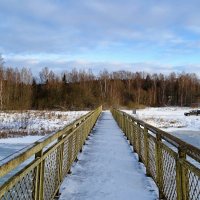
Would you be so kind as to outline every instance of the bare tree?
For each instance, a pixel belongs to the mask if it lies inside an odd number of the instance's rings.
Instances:
[[[39,74],[40,78],[40,82],[43,84],[47,83],[49,78],[49,72],[50,74],[48,67],[44,67],[46,68],[43,68],[41,72]]]

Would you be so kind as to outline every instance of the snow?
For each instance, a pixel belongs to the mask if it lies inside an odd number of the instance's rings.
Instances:
[[[159,107],[151,108],[153,107],[148,107],[144,109],[139,109],[135,112],[137,113],[133,115],[131,110],[122,110],[127,113],[132,115],[137,118],[146,122],[167,132],[168,132],[197,147],[200,148],[200,116],[185,116],[184,113],[189,111],[193,109],[186,107]]]
[[[6,132],[10,134],[8,138],[0,138],[0,165],[1,165],[12,158],[16,156],[20,153],[31,147],[33,143],[39,140],[41,141],[53,134],[57,131],[64,128],[68,124],[77,119],[89,111],[72,111],[68,112],[54,111],[28,111],[20,113],[21,112],[15,112],[0,112],[0,135]],[[0,185],[10,177],[21,169],[26,165],[33,160],[34,156],[33,156],[4,177],[0,179]],[[23,132],[27,136],[21,136]],[[32,134],[39,134],[37,135],[30,135]]]
[[[184,128],[184,130],[191,130],[195,131],[200,130],[200,116],[186,116],[185,117],[184,112],[188,112],[192,108],[182,107],[165,107],[153,108],[149,107],[144,109],[139,109],[136,111],[136,115],[132,115],[150,124],[159,128],[165,129],[166,128],[172,130],[176,130],[180,128]],[[133,114],[131,110],[123,110],[129,114]]]
[[[67,112],[57,111],[28,111],[20,113],[21,112],[8,112],[0,112],[0,137],[2,137],[2,134],[6,132],[10,134],[8,138],[0,138],[0,160],[4,159],[5,157],[9,156],[31,144],[54,133],[59,130],[62,129],[73,121],[88,113],[88,111],[71,111]],[[25,136],[21,136],[23,131],[25,132]],[[34,133],[35,135],[31,135]],[[44,133],[46,136],[44,137]]]
[[[159,198],[155,187],[149,179],[145,176],[143,167],[141,165],[138,161],[136,156],[133,152],[123,134],[114,120],[110,112],[107,111],[102,113],[100,119],[95,126],[89,139],[84,147],[83,151],[79,156],[79,160],[72,168],[72,174],[67,176],[61,186],[61,193],[60,200],[70,199],[77,200],[120,200],[124,199],[129,200],[154,200]]]
[[[61,129],[65,126],[81,116],[89,112],[87,111],[71,111],[67,112],[57,111],[35,111],[29,110],[27,111],[19,112],[12,111],[4,112],[0,112],[0,134],[2,138],[5,135],[11,137],[15,136],[16,135],[36,135],[40,134],[42,135],[60,130]]]

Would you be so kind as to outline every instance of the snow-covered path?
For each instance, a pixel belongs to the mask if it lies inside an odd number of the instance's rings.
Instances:
[[[158,198],[149,180],[145,175],[141,166],[138,162],[129,145],[113,118],[110,112],[103,112],[85,146],[82,153],[79,156],[79,161],[72,167],[72,174],[67,176],[62,185],[60,191],[61,193],[60,200],[126,200],[154,200]]]

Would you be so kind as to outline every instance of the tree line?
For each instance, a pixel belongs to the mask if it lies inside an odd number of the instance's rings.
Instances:
[[[183,73],[179,74],[173,73],[167,75],[161,74],[151,74],[143,72],[134,72],[124,71],[108,72],[106,69],[98,73],[100,74],[95,74],[91,71],[79,70],[75,69],[58,74],[47,68],[48,67],[43,68],[37,77],[33,77],[31,70],[27,68],[17,69],[19,68],[5,67],[2,59],[0,59],[0,109],[2,110],[37,109],[66,109],[70,110],[87,109],[91,109],[101,104],[108,108],[112,106],[134,108],[143,106],[190,106],[191,104],[198,103],[200,95],[200,84],[199,79],[196,74],[188,73]]]

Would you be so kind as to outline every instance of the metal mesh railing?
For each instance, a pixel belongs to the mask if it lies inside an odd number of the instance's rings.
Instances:
[[[188,163],[187,160],[184,164],[184,175],[186,180],[185,185],[186,190],[190,192],[187,192],[186,194],[186,198],[188,199],[195,200],[199,200],[200,198],[200,174],[197,168],[193,166],[194,167],[190,167],[189,161]]]
[[[200,149],[197,148],[163,131],[131,116],[119,110],[113,109],[112,113],[118,124],[122,129],[129,140],[131,144],[133,144],[134,151],[138,152],[139,159],[145,164],[146,168],[146,173],[153,178],[157,185],[159,189],[159,199],[176,200],[200,200]]]
[[[162,173],[160,173],[164,176],[162,177],[163,187],[163,192],[167,198],[168,199],[176,200],[177,199],[176,182],[176,154],[170,150],[167,146],[163,145],[162,146],[162,150],[161,148],[162,154]]]
[[[16,182],[14,186],[5,192],[1,198],[3,200],[16,200],[23,199],[21,200],[33,199],[34,197],[34,190],[35,182],[34,182],[36,174],[35,173],[35,169],[33,169],[31,170],[23,176],[20,180]]]
[[[155,140],[151,135],[148,140],[148,148],[149,146],[148,153],[148,169],[149,175],[150,173],[152,177],[156,182],[156,164],[155,149]]]
[[[59,157],[59,153],[61,146],[59,146],[50,153],[48,155],[45,159],[44,162],[44,178],[43,182],[44,192],[44,200],[52,199],[54,197],[55,193],[55,188],[57,189],[59,185],[60,181],[59,172],[59,162],[60,164]]]
[[[144,152],[145,146],[144,133],[142,128],[138,129],[140,130],[139,134],[140,146],[140,151],[141,159],[144,163],[145,161],[145,150]]]
[[[91,130],[99,116],[102,110],[102,107],[101,107],[91,112],[77,120],[62,130],[52,135],[43,141],[34,143],[30,148],[25,151],[19,152],[15,157],[4,163],[0,166],[0,177],[4,177],[10,172],[14,170],[22,163],[32,158],[34,160],[30,163],[25,165],[22,170],[19,171],[8,179],[4,184],[0,186],[0,199],[3,200],[48,200],[52,199],[56,196],[59,191],[59,188],[64,178],[70,170],[73,163],[81,150],[84,143]]]
[[[17,173],[15,176],[19,178],[12,179],[6,183],[5,182],[5,187],[4,187],[2,186],[3,189],[1,197],[2,200],[21,200],[34,199],[35,195],[37,182],[36,183],[37,169],[37,165],[39,165],[38,159],[37,161],[32,163],[21,173]],[[8,188],[6,188],[7,185]]]

